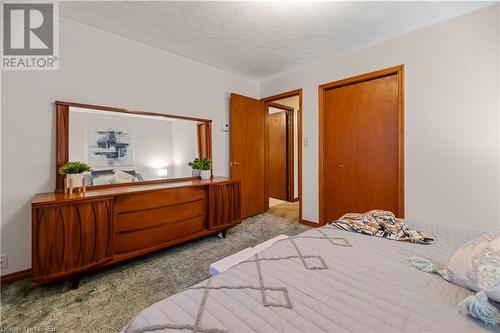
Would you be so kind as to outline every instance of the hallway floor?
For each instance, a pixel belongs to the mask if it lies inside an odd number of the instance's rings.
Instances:
[[[269,209],[266,213],[281,217],[293,221],[298,222],[299,218],[299,201],[292,202],[284,201],[277,199],[273,198],[269,198]]]

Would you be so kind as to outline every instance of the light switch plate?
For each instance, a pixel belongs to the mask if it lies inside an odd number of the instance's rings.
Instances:
[[[225,132],[229,131],[229,122],[227,121],[221,121],[221,131],[225,131]]]
[[[307,137],[305,137],[303,138],[304,146],[308,146],[309,144],[309,138]]]

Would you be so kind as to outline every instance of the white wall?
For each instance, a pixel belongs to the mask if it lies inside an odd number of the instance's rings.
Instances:
[[[500,197],[499,190],[500,179],[499,150],[499,81],[500,37],[499,30],[499,4],[347,54],[261,83],[260,96],[267,96],[303,87],[303,136],[309,138],[309,146],[303,146],[303,219],[318,221],[318,85],[372,71],[401,64],[405,64],[405,195],[406,217],[413,220],[481,229],[500,229],[499,210]]]
[[[53,104],[55,100],[62,100],[143,110],[208,118],[214,120],[213,143],[214,174],[219,175],[228,175],[229,133],[220,131],[220,121],[228,119],[229,97],[231,92],[254,97],[258,95],[258,83],[142,44],[65,20],[60,20],[60,65],[58,71],[8,71],[2,73],[1,84],[2,110],[1,137],[2,171],[1,254],[9,255],[9,267],[0,273],[5,274],[29,268],[31,264],[31,224],[30,201],[35,193],[54,191],[55,185],[55,113]]]
[[[195,157],[199,157],[198,146],[197,127],[196,122],[180,120],[175,120],[172,124],[172,131],[173,171],[176,178],[183,177],[191,177],[191,167],[187,166],[188,162],[192,161]],[[216,127],[214,131],[218,131]]]

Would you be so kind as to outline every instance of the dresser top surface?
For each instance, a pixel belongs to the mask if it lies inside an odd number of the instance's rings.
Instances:
[[[75,192],[72,194],[59,193],[55,192],[41,193],[35,195],[31,202],[33,206],[50,204],[77,201],[87,200],[124,195],[129,194],[152,191],[156,190],[169,189],[188,187],[207,186],[220,184],[238,181],[233,179],[222,177],[215,177],[209,180],[194,179],[178,181],[171,181],[163,183],[127,185],[97,189],[87,189],[86,193]]]

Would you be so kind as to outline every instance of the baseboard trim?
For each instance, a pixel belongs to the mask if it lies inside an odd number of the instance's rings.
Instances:
[[[320,227],[321,225],[321,224],[307,220],[303,219],[299,222],[302,224],[313,227]]]
[[[2,285],[25,279],[31,277],[31,269],[28,269],[16,272],[15,272],[0,276],[0,284]]]

